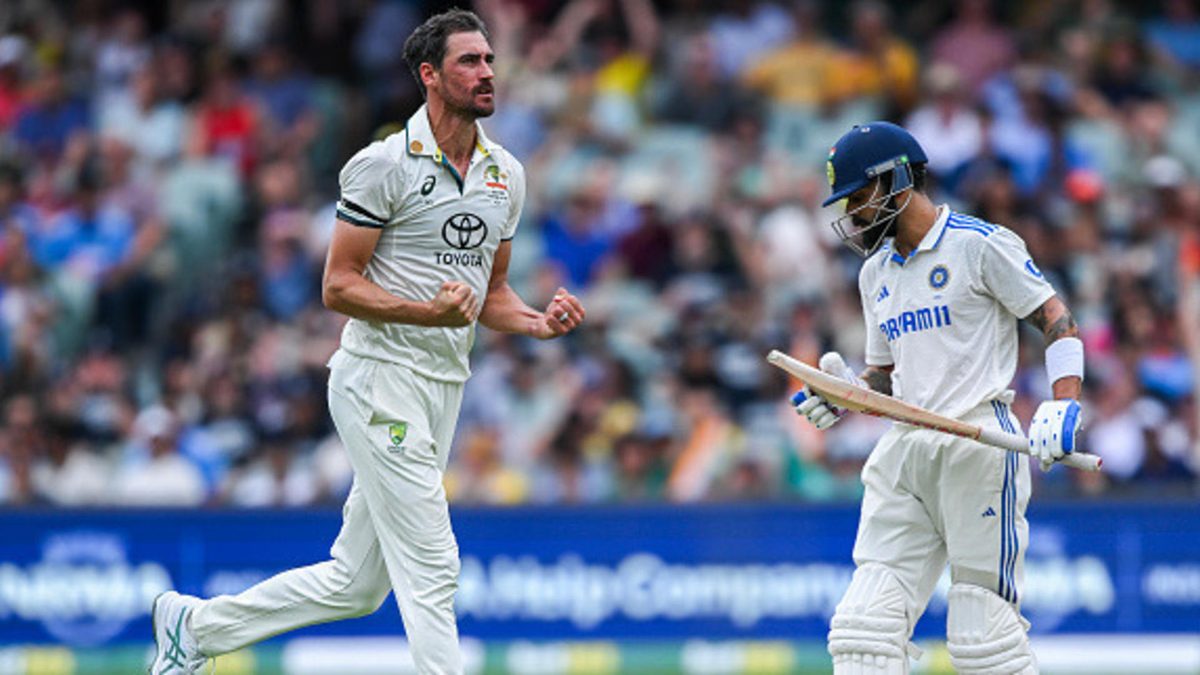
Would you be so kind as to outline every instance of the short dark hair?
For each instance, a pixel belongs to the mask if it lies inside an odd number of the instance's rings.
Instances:
[[[451,34],[467,32],[478,32],[490,39],[485,24],[474,12],[455,8],[429,18],[410,35],[405,42],[402,56],[412,72],[423,95],[427,95],[420,73],[420,65],[428,62],[437,69],[441,68],[447,52],[447,39]]]
[[[912,169],[913,189],[917,192],[924,193],[926,189],[927,177],[927,167],[925,163],[915,163],[910,165]]]
[[[916,192],[925,193],[928,182],[928,169],[926,163],[911,163],[907,165],[910,169],[910,174],[912,181],[911,188]],[[878,182],[881,188],[888,190],[894,178],[891,171],[877,176],[874,180]],[[868,187],[875,184],[872,182],[867,182]]]

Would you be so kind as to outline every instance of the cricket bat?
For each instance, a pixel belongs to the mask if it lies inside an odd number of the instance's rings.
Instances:
[[[857,386],[812,367],[777,350],[772,350],[767,357],[767,361],[794,376],[831,403],[843,408],[923,428],[930,429],[966,438],[1009,451],[1029,455],[1028,440],[1024,436],[982,427],[943,416],[869,389]],[[1060,463],[1082,470],[1099,472],[1103,459],[1096,455],[1079,452],[1074,452],[1064,456]]]

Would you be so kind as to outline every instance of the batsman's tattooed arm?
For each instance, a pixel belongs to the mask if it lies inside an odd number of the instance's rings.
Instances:
[[[891,373],[894,367],[890,366],[868,366],[860,376],[867,384],[870,389],[888,395],[892,395],[892,384]]]
[[[1024,319],[1040,330],[1043,334],[1046,346],[1063,337],[1078,337],[1078,328],[1074,319],[1067,307],[1058,297],[1054,295],[1028,316]]]
[[[1079,333],[1078,328],[1068,308],[1057,296],[1053,296],[1027,317],[1027,321],[1042,331],[1047,347],[1062,338],[1077,338]],[[1051,386],[1055,399],[1077,399],[1081,396],[1082,377],[1062,377],[1053,382]]]

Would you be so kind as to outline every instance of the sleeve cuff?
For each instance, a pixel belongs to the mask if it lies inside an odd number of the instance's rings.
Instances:
[[[338,218],[357,226],[368,227],[378,229],[384,229],[385,223],[362,216],[343,208],[340,204],[336,210]]]
[[[369,210],[347,199],[343,198],[337,204],[337,212],[339,216],[352,223],[367,226],[382,228],[387,224],[388,220],[373,213]]]

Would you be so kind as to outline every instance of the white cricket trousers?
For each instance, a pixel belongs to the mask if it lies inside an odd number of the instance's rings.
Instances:
[[[361,357],[339,350],[330,361],[329,407],[356,476],[343,510],[343,526],[331,550],[332,560],[281,573],[235,596],[220,596],[206,601],[192,613],[191,629],[202,653],[214,657],[298,627],[370,614],[381,606],[389,591],[394,591],[418,673],[459,675],[463,670],[453,603],[460,566],[457,544],[450,525],[443,476],[462,398],[462,384],[434,381],[398,365]]]
[[[881,438],[861,473],[865,489],[853,556],[857,567],[871,562],[885,565],[896,575],[907,596],[907,614],[913,624],[923,612],[948,560],[953,581],[987,588],[1018,608],[1023,584],[1023,564],[1028,535],[1025,511],[1031,494],[1028,457],[946,434],[897,424]],[[987,401],[962,417],[963,421],[1019,434],[1021,426],[1004,401]]]

